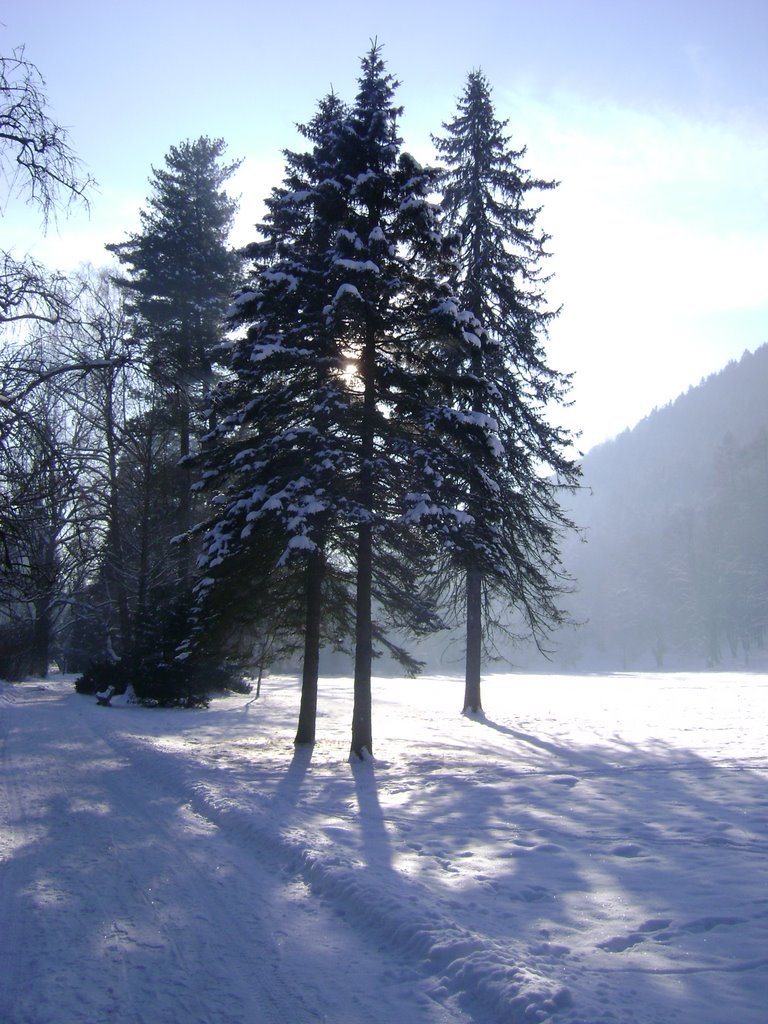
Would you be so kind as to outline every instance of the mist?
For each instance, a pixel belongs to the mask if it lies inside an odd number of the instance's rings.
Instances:
[[[653,411],[633,429],[589,451],[583,461],[583,483],[570,508],[581,534],[566,539],[562,548],[563,564],[574,580],[574,592],[563,601],[575,624],[553,636],[553,663],[560,668],[587,670],[758,668],[767,664],[765,615],[768,604],[768,536],[765,529],[768,492],[768,346],[763,346],[687,391],[668,406]],[[527,651],[508,652],[528,666],[536,662]]]

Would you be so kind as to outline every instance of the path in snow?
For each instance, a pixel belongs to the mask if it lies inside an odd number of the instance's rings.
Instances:
[[[466,1018],[447,1012],[421,991],[422,979],[380,953],[363,937],[351,933],[338,909],[311,898],[306,884],[293,872],[283,873],[273,855],[237,832],[230,835],[181,800],[173,766],[163,765],[163,754],[115,740],[106,708],[93,715],[94,705],[59,687],[44,684],[36,687],[8,687],[0,701],[0,780],[0,1021],[4,1024],[300,1024],[307,1022],[392,1024],[410,1019],[416,1005],[419,1019],[432,1024],[456,1024]]]

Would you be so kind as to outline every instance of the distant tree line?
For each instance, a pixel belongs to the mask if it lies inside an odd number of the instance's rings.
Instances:
[[[238,252],[228,242],[236,205],[224,188],[238,164],[224,162],[225,142],[204,137],[171,147],[161,168],[154,168],[139,231],[107,247],[121,268],[63,279],[6,257],[0,421],[0,674],[44,673],[51,661],[84,673],[85,687],[132,682],[145,700],[190,703],[202,698],[224,660],[262,671],[281,659],[300,657],[303,677],[296,743],[314,741],[320,652],[323,645],[350,652],[354,664],[353,756],[372,753],[371,673],[374,656],[385,651],[412,674],[421,667],[408,642],[463,621],[466,651],[465,711],[480,711],[482,647],[516,614],[521,633],[541,644],[562,618],[559,540],[571,524],[560,503],[560,491],[574,486],[579,471],[567,453],[572,439],[549,418],[568,393],[569,379],[547,365],[544,343],[553,312],[544,298],[546,243],[531,197],[556,185],[530,176],[494,112],[489,85],[480,72],[470,73],[455,116],[434,141],[445,166],[425,168],[401,147],[394,82],[374,44],[362,61],[357,95],[351,104],[328,94],[301,130],[306,149],[287,153],[283,183],[272,191],[256,240]],[[60,133],[58,150],[39,151],[28,188],[45,216],[54,202],[81,199],[88,187]],[[19,141],[8,128],[18,88],[45,109],[42,83],[20,54],[2,63],[0,158],[18,161]],[[25,291],[15,283],[26,275],[35,282]]]

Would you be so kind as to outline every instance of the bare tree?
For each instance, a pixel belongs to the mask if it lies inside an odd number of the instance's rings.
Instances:
[[[18,47],[8,56],[0,56],[0,167],[9,196],[19,196],[40,207],[46,223],[62,205],[80,200],[85,201],[88,187],[93,183],[90,177],[83,174],[80,163],[71,148],[67,131],[49,117],[45,80],[35,65],[26,58],[24,47]]]
[[[91,532],[98,536],[99,560],[97,574],[101,577],[105,596],[102,620],[107,648],[112,649],[112,632],[117,634],[119,648],[124,649],[129,641],[131,631],[123,516],[120,498],[120,465],[125,452],[127,425],[137,410],[136,394],[141,372],[132,362],[127,316],[122,296],[107,274],[87,269],[79,275],[79,317],[72,327],[58,332],[62,338],[58,352],[57,381],[71,418],[80,428],[81,483],[89,495],[87,511]]]
[[[87,494],[83,488],[83,423],[72,417],[61,395],[50,380],[35,391],[34,397],[4,440],[0,465],[0,536],[2,540],[2,561],[0,565],[0,611],[2,620],[10,626],[5,645],[15,650],[19,671],[45,674],[54,654],[55,637],[66,616],[71,597],[82,589],[96,554],[90,531]]]
[[[24,48],[20,46],[9,55],[0,55],[0,212],[17,199],[40,210],[43,232],[59,212],[75,204],[87,204],[87,195],[94,181],[82,168],[71,147],[67,131],[49,115],[45,81],[36,66],[26,58]],[[0,328],[9,323],[37,319],[55,324],[70,308],[71,293],[62,275],[48,272],[28,255],[20,256],[3,247],[0,251]]]
[[[137,394],[141,390],[140,367],[133,366],[122,296],[106,275],[84,270],[72,281],[71,317],[53,326],[39,320],[30,324],[23,341],[7,342],[0,352],[0,526],[4,557],[0,573],[0,620],[26,625],[14,632],[28,655],[16,659],[30,671],[44,672],[54,641],[85,613],[89,623],[88,652],[107,653],[127,646],[131,629],[128,558],[124,540],[126,515],[121,498],[121,466],[128,460],[130,422],[141,410]]]

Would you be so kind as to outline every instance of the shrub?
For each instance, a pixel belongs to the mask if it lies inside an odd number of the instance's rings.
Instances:
[[[210,693],[230,689],[248,693],[250,689],[233,666],[225,661],[199,657],[177,660],[176,653],[180,642],[186,637],[188,620],[188,600],[181,600],[167,608],[164,614],[152,618],[148,616],[138,623],[133,644],[118,661],[101,660],[92,662],[76,682],[75,687],[78,693],[96,694],[112,687],[115,694],[123,694],[128,686],[132,686],[138,703],[149,706],[193,708],[208,706]]]
[[[75,682],[76,693],[92,695],[103,692],[112,687],[115,694],[124,693],[130,681],[128,677],[127,665],[122,661],[114,661],[103,659],[92,662]]]

